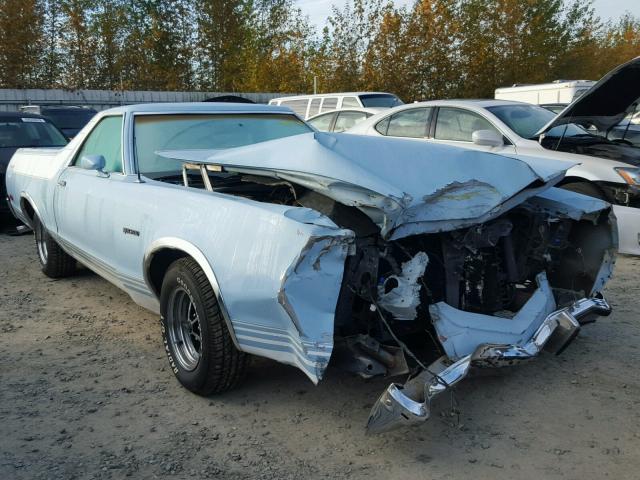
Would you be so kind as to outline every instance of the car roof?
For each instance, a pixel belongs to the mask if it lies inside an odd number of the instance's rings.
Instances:
[[[0,112],[0,121],[10,121],[22,118],[37,118],[47,120],[44,116],[36,114],[24,112]]]
[[[307,121],[309,121],[317,117],[336,113],[341,112],[358,112],[369,113],[373,115],[377,114],[384,111],[389,109],[371,107],[367,108],[368,107],[348,107],[350,108],[345,108],[328,111],[320,113],[308,118]]]
[[[92,112],[96,113],[97,111],[93,108],[85,106],[72,106],[64,105],[66,106],[50,105],[44,105],[39,107],[41,111],[69,111],[88,112]]]
[[[446,100],[437,100],[422,102],[418,102],[410,105],[459,105],[470,106],[487,107],[509,105],[532,105],[530,103],[508,100],[488,99],[448,99]]]
[[[394,94],[389,92],[367,91],[359,91],[355,92],[334,92],[318,94],[307,94],[278,97],[273,98],[272,100],[290,100],[312,98],[332,97],[339,96],[349,96],[372,95],[390,95],[397,96]]]
[[[387,117],[401,111],[421,107],[446,106],[463,108],[468,107],[487,108],[497,106],[518,105],[537,106],[528,103],[508,100],[484,99],[447,99],[445,100],[435,100],[406,104],[386,109],[380,110],[380,112],[366,120],[368,122]]]
[[[112,108],[100,113],[105,114],[142,113],[272,113],[293,114],[292,110],[287,107],[271,105],[236,103],[196,102],[185,102],[183,103],[163,103],[141,104],[129,105]]]

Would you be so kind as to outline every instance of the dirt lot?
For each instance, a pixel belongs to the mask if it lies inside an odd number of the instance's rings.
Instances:
[[[31,235],[20,237],[0,236],[0,479],[143,478],[276,478],[459,479],[468,478],[567,479],[640,478],[640,325],[635,305],[640,293],[640,260],[620,258],[615,279],[609,286],[608,296],[615,309],[615,314],[583,329],[577,340],[561,357],[543,356],[537,361],[496,375],[469,379],[455,390],[460,416],[452,415],[450,396],[439,398],[433,418],[419,428],[376,437],[365,437],[363,427],[372,403],[389,382],[381,378],[370,382],[330,369],[324,381],[316,388],[297,369],[263,360],[254,360],[246,383],[237,391],[207,399],[197,397],[180,387],[169,370],[162,350],[157,317],[135,306],[123,293],[93,274],[82,271],[77,277],[53,282],[39,272]]]

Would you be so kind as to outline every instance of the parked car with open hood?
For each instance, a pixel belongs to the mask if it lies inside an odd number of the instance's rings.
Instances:
[[[27,113],[1,112],[0,117],[0,216],[4,217],[10,214],[6,197],[5,174],[10,160],[18,148],[28,147],[35,148],[43,148],[60,147],[66,145],[67,141],[63,134],[48,120],[41,116]]]
[[[368,431],[379,432],[428,419],[431,400],[466,377],[470,369],[518,363],[536,356],[543,348],[560,353],[577,334],[581,324],[611,311],[601,293],[612,271],[616,247],[615,221],[607,202],[555,188],[573,164],[524,155],[514,158],[478,151],[404,140],[316,132],[285,107],[202,103],[126,106],[99,113],[79,136],[59,151],[19,150],[9,166],[7,184],[14,214],[34,227],[37,255],[44,273],[52,278],[72,275],[79,261],[128,293],[135,302],[161,315],[161,332],[172,372],[187,389],[205,395],[228,390],[242,381],[249,353],[294,365],[316,384],[323,377],[331,358],[335,365],[363,376],[412,374],[406,385],[391,383],[371,409]]]
[[[569,170],[560,187],[605,200],[613,204],[619,222],[620,252],[638,255],[640,251],[640,149],[622,140],[611,140],[597,132],[605,132],[635,111],[640,95],[640,57],[611,72],[557,116],[547,109],[534,105],[503,100],[452,100],[424,102],[398,107],[372,117],[353,127],[347,133],[389,137],[408,137],[436,144],[454,145],[481,151],[510,155],[517,154],[534,155],[552,160],[571,161],[579,164]]]

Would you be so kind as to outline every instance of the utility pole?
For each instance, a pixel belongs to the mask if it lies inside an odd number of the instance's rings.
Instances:
[[[313,94],[317,94],[317,77],[318,76],[314,75],[313,80]]]

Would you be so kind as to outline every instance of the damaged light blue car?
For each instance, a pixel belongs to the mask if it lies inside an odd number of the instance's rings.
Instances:
[[[15,215],[34,229],[38,257],[44,273],[51,277],[72,276],[79,262],[128,293],[135,302],[160,314],[165,350],[174,374],[187,389],[203,395],[229,390],[242,380],[250,354],[294,365],[317,384],[330,363],[365,377],[410,375],[407,383],[391,383],[372,408],[367,427],[372,434],[428,420],[432,400],[464,378],[471,369],[510,365],[533,358],[545,349],[559,354],[584,324],[611,311],[601,292],[612,272],[617,244],[615,219],[608,203],[554,187],[574,164],[523,156],[506,156],[403,140],[316,132],[285,107],[202,103],[127,106],[99,113],[64,149],[18,150],[7,170],[8,201]]]

